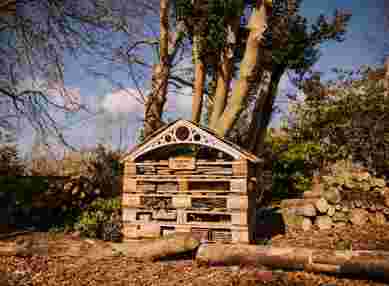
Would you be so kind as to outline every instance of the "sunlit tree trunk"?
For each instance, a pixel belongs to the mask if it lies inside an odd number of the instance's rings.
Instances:
[[[243,59],[240,68],[240,77],[233,89],[231,100],[224,110],[215,126],[215,130],[219,136],[224,137],[229,129],[230,130],[243,108],[245,100],[246,100],[249,94],[250,87],[250,83],[255,80],[255,76],[259,67],[259,58],[260,40],[262,39],[267,23],[267,12],[264,3],[259,3],[253,11],[249,21],[248,28],[250,31]]]
[[[170,71],[169,54],[168,50],[169,46],[169,0],[160,0],[160,38],[159,59],[159,63],[155,65],[153,69],[152,86],[152,90],[147,99],[145,107],[144,132],[146,138],[148,136],[163,125],[162,120],[163,109],[166,102],[168,81]]]
[[[240,17],[232,18],[229,28],[229,42],[227,39],[227,46],[222,53],[221,62],[218,69],[217,76],[217,84],[214,99],[213,109],[209,125],[213,130],[216,126],[218,120],[226,106],[227,102],[229,88],[231,81],[232,77],[233,59],[234,48],[236,39],[237,32],[239,28],[240,22]]]
[[[195,73],[194,78],[195,76],[194,85],[192,103],[192,121],[199,124],[201,117],[201,112],[203,103],[203,99],[204,87],[206,75],[206,71],[204,63],[200,56],[201,48],[201,40],[199,35],[194,35],[194,45],[193,50],[194,48]]]

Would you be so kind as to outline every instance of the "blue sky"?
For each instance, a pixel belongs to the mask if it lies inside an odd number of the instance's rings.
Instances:
[[[137,102],[130,100],[125,100],[121,97],[115,97],[114,101],[111,95],[115,93],[109,82],[91,77],[84,72],[79,63],[69,58],[65,62],[65,85],[79,90],[83,102],[88,104],[93,111],[104,106],[106,113],[90,118],[82,117],[89,120],[82,121],[78,115],[66,123],[70,129],[65,133],[70,143],[78,147],[87,146],[94,146],[98,141],[108,143],[112,142],[117,146],[119,125],[125,132],[126,140],[122,143],[125,146],[134,144],[137,131],[141,125],[140,118],[143,113],[133,106]],[[382,8],[384,0],[365,1],[361,0],[332,0],[324,1],[304,0],[301,13],[309,19],[313,20],[321,13],[332,17],[335,8],[347,9],[353,13],[349,31],[346,37],[346,41],[342,43],[331,43],[322,47],[322,56],[315,66],[316,70],[324,72],[327,77],[331,76],[331,69],[335,67],[354,68],[366,64],[375,64],[380,60],[381,44],[384,36]],[[190,117],[190,110],[191,98],[187,96],[169,96],[169,117]],[[124,88],[131,90],[135,88],[127,73],[118,71],[112,71],[115,79],[119,81]],[[279,89],[281,96],[279,100],[283,103],[286,99],[282,96],[291,86],[284,77]],[[22,141],[27,150],[33,140],[31,131],[25,131]],[[277,125],[280,115],[274,117],[273,125]],[[84,58],[85,62],[96,63],[90,58]],[[144,91],[147,91],[149,82],[144,82]],[[287,106],[284,102],[281,109],[287,110]],[[151,58],[150,52],[145,52],[146,57]],[[183,90],[187,95],[191,90]],[[116,101],[120,100],[119,105]],[[124,124],[128,126],[123,128]]]
[[[304,0],[302,7],[302,13],[311,23],[321,14],[328,16],[332,16],[336,8],[351,11],[352,15],[345,41],[341,43],[331,42],[322,46],[321,51],[321,57],[314,68],[317,71],[323,72],[324,78],[330,78],[334,75],[331,71],[334,67],[349,69],[355,68],[364,65],[376,65],[381,59],[383,44],[382,40],[385,36],[384,25],[384,18],[382,11],[385,0],[374,0],[370,1],[356,0],[328,0],[324,1]],[[285,103],[286,99],[282,95],[293,88],[284,76],[284,80],[279,88],[280,96],[278,99],[281,105],[281,109],[286,113],[287,107]],[[273,126],[278,126],[282,114],[275,114],[273,121]]]

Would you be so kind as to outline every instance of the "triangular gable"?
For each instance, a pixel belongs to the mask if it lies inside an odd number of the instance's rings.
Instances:
[[[218,136],[210,130],[186,120],[180,119],[160,128],[159,130],[155,131],[152,135],[147,137],[144,143],[136,147],[125,156],[122,161],[135,161],[140,156],[165,146],[179,144],[194,144],[214,148],[232,156],[235,159],[246,159],[252,162],[256,163],[260,161],[258,157],[234,144]],[[179,131],[185,131],[181,135],[181,140]],[[188,134],[187,138],[184,137]]]

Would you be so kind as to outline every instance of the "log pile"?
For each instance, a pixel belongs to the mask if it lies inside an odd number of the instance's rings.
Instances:
[[[378,251],[327,251],[320,249],[294,248],[279,248],[266,246],[250,245],[240,245],[204,244],[199,247],[196,257],[196,260],[199,265],[216,266],[246,265],[251,266],[258,266],[262,265],[274,268],[281,268],[295,270],[303,270],[311,272],[326,273],[341,275],[353,275],[376,279],[381,279],[385,281],[389,281],[389,253]]]
[[[281,204],[282,213],[287,227],[294,229],[294,228],[308,230],[314,225],[321,229],[328,229],[334,226],[342,226],[349,223],[360,226],[368,222],[375,224],[385,224],[389,219],[389,190],[384,179],[374,177],[366,171],[345,168],[344,164],[334,165],[331,176],[323,176],[319,182],[319,178],[315,178],[314,186],[312,191],[305,192],[302,199],[284,200]]]

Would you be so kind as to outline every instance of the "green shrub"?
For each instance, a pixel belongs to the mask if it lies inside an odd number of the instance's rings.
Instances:
[[[316,169],[319,170],[322,163],[322,151],[319,144],[311,142],[293,142],[287,135],[281,136],[275,136],[270,134],[267,138],[267,143],[270,148],[271,158],[268,159],[272,162],[271,168],[272,170],[272,199],[276,200],[293,197],[311,188],[312,177]]]
[[[83,235],[87,237],[94,238],[101,238],[102,236],[101,229],[102,231],[103,224],[112,221],[114,216],[120,215],[121,205],[121,201],[119,197],[108,199],[103,199],[99,198],[92,202],[81,214],[78,218],[73,228],[78,231]]]

